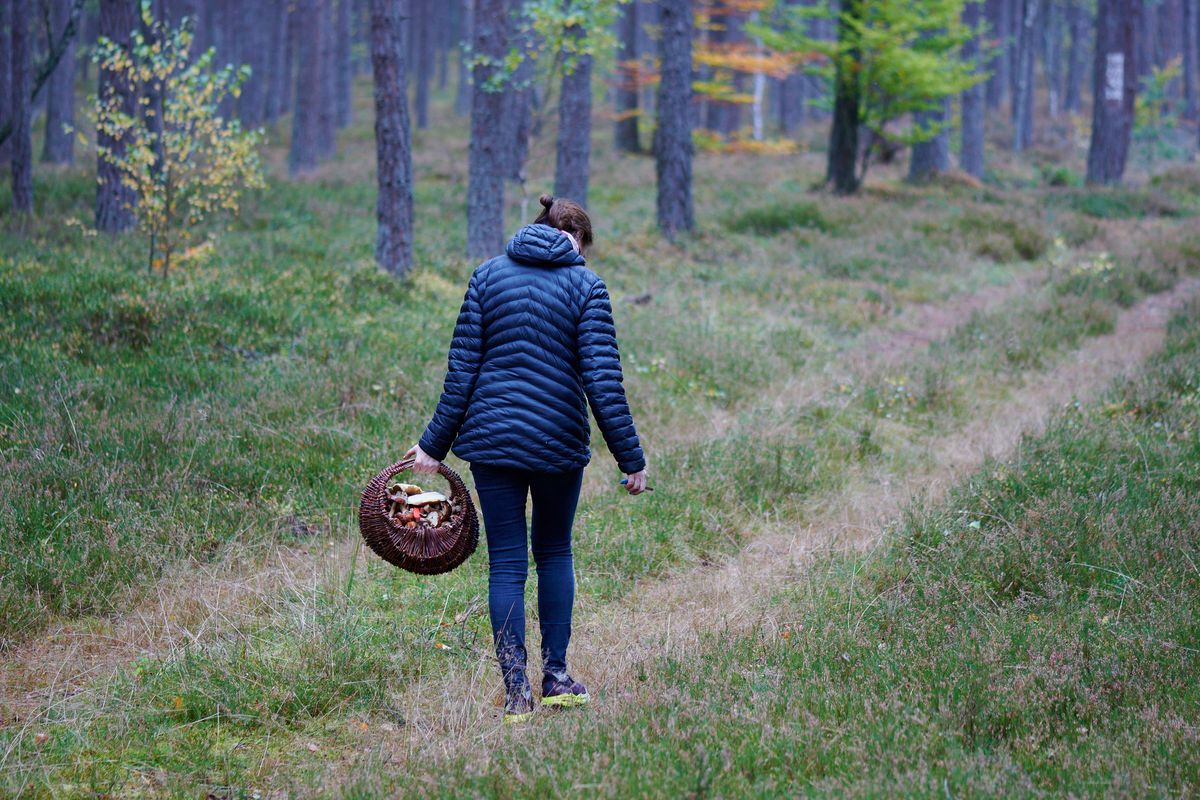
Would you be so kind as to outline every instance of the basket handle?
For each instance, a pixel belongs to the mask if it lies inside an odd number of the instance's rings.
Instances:
[[[387,480],[391,480],[400,473],[410,471],[415,463],[415,458],[407,458],[396,462],[385,471],[388,475]],[[458,477],[456,473],[452,470],[443,462],[439,462],[438,469],[438,474],[447,480],[451,480],[452,476]]]

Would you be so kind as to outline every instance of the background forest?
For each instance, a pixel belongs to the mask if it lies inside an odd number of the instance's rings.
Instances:
[[[1200,537],[1200,203],[1197,0],[846,0],[836,3],[747,0],[0,0],[0,153],[11,189],[0,202],[0,797],[768,796],[1185,796],[1200,788]],[[598,232],[589,261],[611,288],[629,396],[646,448],[654,493],[628,498],[598,434],[576,525],[577,612],[571,664],[595,695],[586,714],[540,713],[519,731],[503,727],[486,610],[486,546],[456,572],[430,579],[395,570],[361,547],[355,508],[364,482],[418,439],[441,389],[448,339],[471,270],[535,215],[542,192],[585,202]]]

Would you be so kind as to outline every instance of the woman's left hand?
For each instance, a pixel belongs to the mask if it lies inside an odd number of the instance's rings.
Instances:
[[[430,474],[437,473],[441,463],[424,452],[419,445],[415,445],[405,454],[405,458],[414,458],[413,472],[418,473],[426,473]]]

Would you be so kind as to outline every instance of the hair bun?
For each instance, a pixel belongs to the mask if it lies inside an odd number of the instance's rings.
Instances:
[[[546,209],[549,210],[553,205],[555,201],[554,197],[548,194],[542,194],[539,199],[540,204]]]

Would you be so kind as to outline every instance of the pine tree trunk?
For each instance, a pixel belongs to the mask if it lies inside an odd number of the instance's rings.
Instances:
[[[1006,97],[1011,80],[1011,62],[1009,40],[1012,30],[1010,0],[986,0],[985,13],[989,28],[989,41],[994,47],[993,54],[989,61],[987,67],[990,73],[986,88],[987,105],[991,108],[998,108]]]
[[[554,195],[572,199],[586,208],[588,191],[591,121],[591,83],[592,63],[590,54],[579,57],[574,70],[563,75],[561,86]],[[573,35],[582,36],[583,32],[576,29]]]
[[[143,99],[143,117],[147,130],[155,140],[153,146],[156,161],[154,166],[155,174],[159,174],[165,157],[163,135],[163,87],[156,82],[147,87]],[[157,43],[157,35],[152,25],[147,25],[142,17],[139,21],[144,41],[152,47]],[[157,8],[154,9],[154,19],[163,19],[165,15],[161,0],[156,0]]]
[[[614,124],[614,145],[618,151],[631,153],[640,151],[638,123],[639,89],[640,76],[638,42],[638,3],[632,2],[620,7],[617,25],[617,36],[618,46],[614,88],[616,120]]]
[[[15,0],[0,0],[0,129],[5,127],[11,122],[12,104],[11,33],[12,4]],[[11,152],[11,136],[7,139],[0,142],[0,161],[8,160]]]
[[[32,19],[31,7],[32,0],[13,0],[9,55],[11,73],[12,111],[11,190],[13,211],[31,214],[33,207],[31,120],[32,112],[30,92],[32,85],[31,65],[32,33],[30,26]]]
[[[1034,126],[1033,121],[1035,92],[1034,75],[1036,44],[1036,24],[1039,13],[1039,0],[1023,0],[1020,17],[1020,35],[1016,68],[1017,72],[1017,84],[1013,99],[1012,116],[1014,131],[1013,152],[1023,152],[1032,142]]]
[[[240,34],[244,44],[241,61],[249,66],[251,71],[249,78],[243,83],[238,101],[238,114],[243,127],[257,127],[263,123],[268,85],[270,47],[269,43],[270,19],[268,9],[257,3],[247,3],[240,6],[237,11]]]
[[[268,8],[270,31],[269,35],[268,54],[269,74],[264,76],[267,87],[264,108],[265,123],[271,124],[282,114],[283,94],[288,91],[292,84],[285,72],[285,52],[287,36],[288,0],[271,0]]]
[[[985,168],[985,83],[980,83],[963,91],[961,99],[961,131],[959,165],[963,171],[977,178],[983,179]],[[981,36],[975,35],[964,44],[962,54],[963,60],[972,65],[977,75],[983,70],[982,59]],[[979,28],[981,7],[979,2],[967,2],[964,6],[962,16],[964,25],[970,28]]]
[[[396,0],[370,0],[370,50],[374,82],[375,128],[378,176],[376,262],[385,270],[399,277],[408,273],[412,260],[413,202],[413,179],[411,161],[411,143],[407,108],[406,81],[401,32],[401,3]]]
[[[73,162],[75,134],[68,131],[74,127],[75,85],[75,41],[72,37],[47,83],[47,106],[45,135],[43,145],[42,160],[49,163],[68,164]],[[62,34],[68,22],[71,0],[52,0],[51,11],[51,22],[54,36],[57,40]]]
[[[414,30],[416,86],[414,102],[415,108],[416,126],[419,130],[427,128],[429,121],[429,98],[432,73],[435,66],[433,46],[433,20],[434,10],[432,0],[412,0],[413,14],[412,26]]]
[[[913,183],[926,181],[950,169],[951,165],[949,138],[949,131],[943,127],[941,131],[931,139],[916,143],[912,146],[908,180]],[[916,122],[923,126],[934,124],[946,124],[949,120],[950,105],[947,97],[941,110],[919,112],[914,115]]]
[[[524,0],[508,0],[508,39],[521,55],[522,59],[512,75],[511,84],[504,93],[505,111],[503,137],[509,148],[507,158],[507,178],[524,184],[525,175],[524,167],[528,157],[530,135],[532,127],[533,91],[531,87],[535,77],[534,63],[529,54],[535,49],[529,33],[522,30]]]
[[[707,33],[707,43],[711,51],[720,52],[729,39],[731,20],[730,14],[724,12],[714,11],[710,14],[710,21]],[[704,97],[705,111],[705,119],[704,126],[708,131],[723,136],[727,132],[728,124],[726,119],[728,108],[727,103],[711,96]],[[715,75],[706,72],[701,79],[706,81],[715,79]]]
[[[657,219],[659,227],[669,239],[673,239],[681,232],[693,230],[695,226],[692,193],[692,165],[693,149],[691,127],[693,21],[691,0],[661,0],[659,5],[661,76],[657,99],[656,166],[657,188]]]
[[[283,66],[281,81],[282,92],[279,103],[280,115],[291,113],[295,106],[294,97],[299,82],[297,75],[297,63],[301,46],[300,39],[303,26],[301,20],[301,9],[306,5],[303,0],[283,0],[286,14],[284,43]]]
[[[121,182],[121,170],[101,155],[97,160],[96,229],[109,233],[124,232],[135,225],[134,209],[136,198],[132,190]],[[128,50],[131,44],[132,33],[137,23],[137,4],[132,0],[99,0],[99,35]],[[123,113],[133,116],[137,113],[137,100],[133,88],[123,75],[102,68],[99,75],[98,96],[104,102],[111,100],[117,103]],[[124,157],[125,142],[97,133],[97,145],[105,148],[118,158]]]
[[[1048,111],[1053,118],[1060,113],[1061,107],[1062,67],[1062,45],[1064,29],[1064,11],[1061,0],[1050,0],[1045,4],[1044,17],[1044,28],[1045,46],[1043,59],[1047,89]]]
[[[352,37],[351,25],[353,13],[353,0],[338,0],[335,46],[336,61],[335,72],[336,115],[335,122],[337,128],[347,128],[352,122],[352,95],[354,71],[351,61]]]
[[[1120,183],[1125,168],[1131,135],[1137,86],[1135,32],[1137,0],[1099,0],[1093,73],[1093,112],[1092,135],[1088,156],[1087,178],[1089,183],[1108,184]]]
[[[1184,118],[1191,121],[1197,121],[1200,117],[1198,113],[1197,90],[1197,46],[1198,39],[1197,0],[1182,0],[1181,16],[1182,20],[1182,39],[1183,57],[1182,61],[1183,83]]]
[[[1133,10],[1137,17],[1134,30],[1138,77],[1143,77],[1150,74],[1156,63],[1158,38],[1157,13],[1157,4],[1152,0],[1141,0]]]
[[[322,161],[332,158],[336,152],[337,87],[336,36],[333,0],[319,0],[319,17],[320,21],[319,42],[319,91],[320,99],[317,110],[318,153]]]
[[[1071,40],[1068,57],[1066,81],[1063,107],[1066,112],[1077,113],[1082,109],[1082,87],[1087,68],[1087,56],[1092,24],[1086,0],[1068,0],[1069,4],[1067,10],[1068,24]]]
[[[840,62],[835,70],[834,85],[834,108],[828,148],[826,182],[832,184],[835,194],[846,195],[854,193],[859,187],[859,177],[857,172],[859,143],[858,139],[860,90],[857,76]],[[852,20],[861,18],[862,11],[861,0],[845,0],[839,17],[837,35],[840,39],[852,35]],[[848,53],[848,60],[856,64],[861,56],[855,48]]]
[[[322,77],[320,54],[322,37],[320,32],[322,0],[297,0],[295,16],[297,20],[296,55],[298,63],[291,145],[289,156],[289,170],[292,177],[312,172],[318,165],[320,160],[318,108],[322,99],[321,85]]]
[[[471,88],[470,71],[468,61],[468,46],[473,40],[474,0],[463,0],[462,22],[457,60],[458,68],[458,81],[456,89],[455,113],[461,116],[469,115],[471,108]]]
[[[490,64],[478,63],[473,67],[470,150],[469,155],[467,256],[480,259],[500,253],[504,242],[504,178],[507,172],[505,160],[512,153],[507,141],[497,134],[505,130],[505,91],[489,90],[488,83],[497,69]],[[474,0],[473,51],[477,55],[499,64],[507,49],[507,12],[505,0]]]

